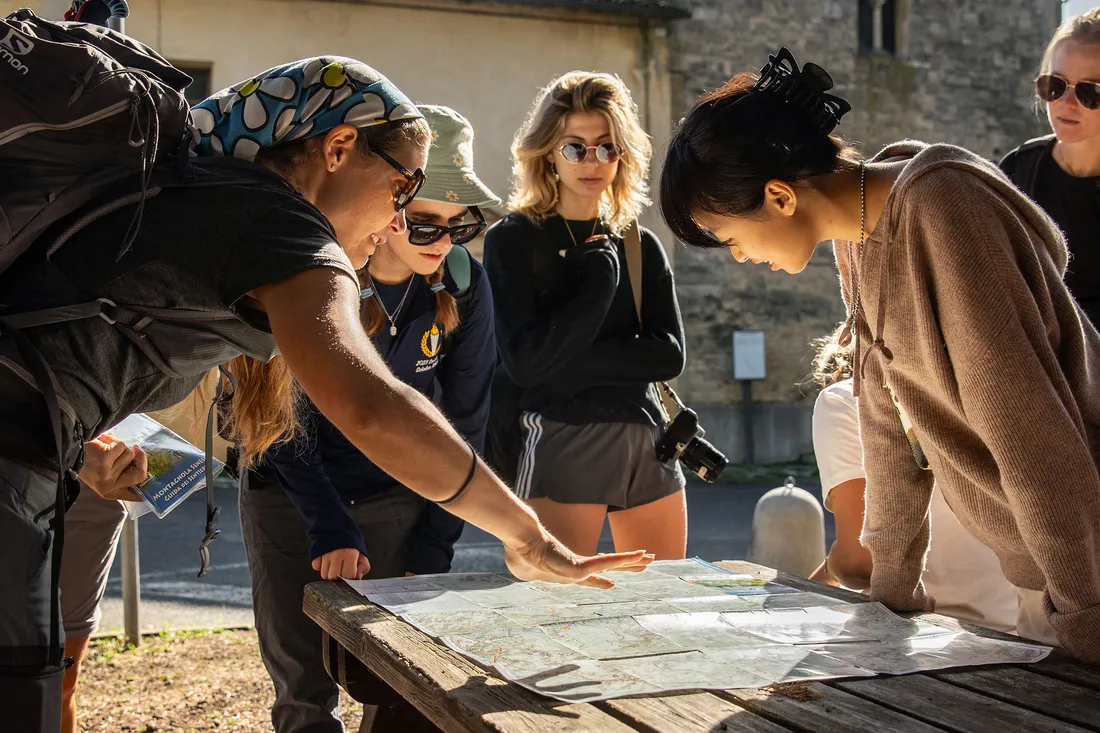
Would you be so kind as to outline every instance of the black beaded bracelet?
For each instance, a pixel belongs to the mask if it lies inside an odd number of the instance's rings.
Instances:
[[[449,498],[435,503],[440,506],[446,506],[452,504],[461,498],[470,487],[475,476],[478,463],[478,455],[475,448],[470,446],[473,459],[469,474],[463,484],[456,493]]]

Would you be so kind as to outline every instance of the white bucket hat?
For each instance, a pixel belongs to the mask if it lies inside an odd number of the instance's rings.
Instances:
[[[426,180],[417,197],[422,200],[456,204],[466,206],[498,206],[502,201],[477,176],[474,169],[473,148],[474,131],[468,120],[454,110],[444,106],[428,105],[418,105],[417,109],[424,117],[431,129],[432,141],[427,164],[424,169]]]

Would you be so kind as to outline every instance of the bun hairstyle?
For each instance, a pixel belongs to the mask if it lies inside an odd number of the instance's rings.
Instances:
[[[423,277],[435,294],[436,306],[435,320],[441,327],[444,335],[449,335],[459,327],[459,318],[456,300],[444,285],[443,278],[446,259],[439,269]],[[369,274],[369,262],[368,267],[360,272],[360,288],[372,290],[372,296],[361,298],[360,315],[364,328],[369,336],[373,337],[388,321],[377,298],[373,293],[375,285]]]
[[[822,68],[809,62],[800,69],[790,51],[782,47],[757,74],[741,73],[720,88],[702,97],[677,127],[667,152],[660,183],[660,207],[670,229],[682,242],[701,247],[725,247],[695,222],[695,212],[744,217],[751,216],[763,206],[765,186],[770,179],[795,184],[810,177],[850,167],[858,162],[857,154],[841,139],[830,134],[851,107],[844,99],[825,93],[834,86],[831,77]]]

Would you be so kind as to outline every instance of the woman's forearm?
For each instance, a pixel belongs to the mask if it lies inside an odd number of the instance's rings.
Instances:
[[[380,468],[402,484],[433,502],[452,498],[470,471],[473,451],[428,398],[395,377],[374,348],[359,322],[357,285],[352,279],[332,269],[308,270],[278,284],[259,290],[257,296],[267,309],[272,330],[289,367],[317,408]],[[534,514],[481,463],[464,498],[447,510],[500,538],[509,548],[540,541],[544,533]]]

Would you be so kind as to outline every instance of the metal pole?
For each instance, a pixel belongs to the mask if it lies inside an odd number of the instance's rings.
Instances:
[[[136,646],[141,644],[140,604],[140,585],[138,539],[138,526],[135,519],[127,518],[124,523],[121,546],[122,555],[124,619],[125,632],[128,644]],[[108,19],[108,28],[121,33],[125,33],[125,19],[113,16]]]
[[[752,465],[755,459],[754,440],[754,420],[753,409],[752,380],[742,380],[743,392],[742,404],[743,418],[743,429],[745,438],[746,458],[746,463]]]
[[[129,644],[136,646],[141,644],[139,558],[138,553],[138,527],[136,519],[126,518],[122,534],[122,560],[124,619],[125,633]]]

